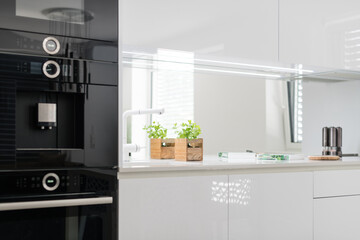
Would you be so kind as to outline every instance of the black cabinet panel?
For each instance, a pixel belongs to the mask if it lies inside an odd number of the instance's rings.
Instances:
[[[85,155],[86,163],[91,166],[106,165],[117,165],[118,134],[118,121],[117,117],[118,111],[117,87],[95,86],[89,85],[86,91],[85,106]]]
[[[117,13],[118,0],[78,0],[66,1],[44,0],[2,0],[0,11],[0,28],[6,29],[35,32],[70,37],[76,37],[90,39],[94,39],[117,42],[117,24],[118,20]]]

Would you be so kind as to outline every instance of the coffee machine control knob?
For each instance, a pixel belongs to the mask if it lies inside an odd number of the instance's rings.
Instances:
[[[60,179],[58,175],[54,173],[49,173],[45,175],[42,180],[42,184],[45,190],[46,189],[48,191],[53,191],[57,189],[59,187],[60,183]]]
[[[47,77],[52,79],[58,77],[60,74],[60,65],[56,62],[52,60],[49,60],[44,63],[42,68],[43,72],[43,74]]]
[[[57,54],[60,50],[60,43],[56,38],[52,37],[48,37],[43,40],[43,48],[45,52],[51,55],[53,55]]]

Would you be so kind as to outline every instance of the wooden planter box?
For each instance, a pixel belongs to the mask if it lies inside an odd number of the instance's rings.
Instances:
[[[174,159],[175,157],[175,139],[151,139],[150,146],[151,155],[151,159]],[[167,146],[163,146],[163,142],[165,145]]]
[[[203,159],[203,140],[204,139],[201,138],[197,139],[190,140],[186,139],[175,139],[175,159],[181,161],[202,161]]]

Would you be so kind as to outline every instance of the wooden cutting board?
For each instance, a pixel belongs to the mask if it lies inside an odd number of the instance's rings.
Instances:
[[[309,156],[307,157],[311,160],[338,160],[341,158],[338,156],[332,156],[324,155],[320,155],[318,156]]]

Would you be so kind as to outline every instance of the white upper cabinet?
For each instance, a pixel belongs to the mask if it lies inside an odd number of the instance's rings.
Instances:
[[[125,50],[148,50],[153,51],[160,48],[193,52],[200,56],[209,56],[217,58],[235,58],[271,61],[278,61],[278,0],[186,0],[178,1],[172,0],[168,1],[160,0],[123,0],[121,7],[121,40]]]
[[[274,173],[266,174],[234,175],[229,177],[229,240],[236,240],[312,240],[313,232],[313,188],[312,173],[302,172],[304,173]]]
[[[279,48],[280,62],[289,63],[297,63],[334,68],[349,69],[360,69],[360,1],[356,0],[290,0],[279,0]]]
[[[124,51],[133,52],[145,52],[156,53],[159,48],[184,51],[193,53],[197,56],[219,59],[242,60],[251,60],[267,62],[277,62],[289,64],[300,64],[345,69],[360,69],[360,1],[356,0],[256,0],[186,0],[180,1],[148,0],[121,0],[121,39]]]

